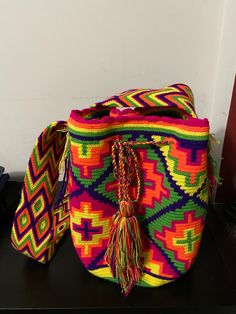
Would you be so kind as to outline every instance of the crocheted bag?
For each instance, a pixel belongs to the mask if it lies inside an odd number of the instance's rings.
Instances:
[[[213,182],[213,174],[207,171],[209,127],[207,119],[198,119],[194,110],[191,90],[186,85],[178,84],[159,90],[131,90],[97,104],[92,109],[72,110],[68,123],[68,134],[64,122],[59,122],[44,130],[35,147],[29,163],[22,193],[22,199],[17,211],[13,226],[12,239],[15,248],[41,262],[48,262],[55,250],[55,246],[69,226],[68,199],[70,204],[70,225],[73,242],[80,259],[88,270],[95,275],[119,283],[124,294],[128,294],[134,284],[154,287],[173,281],[187,271],[196,257],[203,229],[208,199],[209,181]],[[57,205],[53,206],[53,202],[60,159],[65,160],[66,168],[63,187]],[[138,107],[120,110],[112,107]]]

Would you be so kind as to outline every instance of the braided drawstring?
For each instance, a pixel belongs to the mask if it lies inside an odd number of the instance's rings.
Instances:
[[[143,238],[140,226],[137,218],[135,215],[135,208],[140,198],[141,192],[141,176],[137,154],[135,153],[134,146],[155,145],[159,146],[169,144],[169,141],[162,141],[158,142],[154,141],[144,141],[140,142],[136,141],[123,141],[116,139],[113,143],[111,152],[114,175],[118,182],[118,195],[119,209],[113,218],[113,221],[108,242],[107,250],[105,256],[105,262],[109,265],[114,277],[118,280],[124,294],[127,296],[135,283],[139,282],[142,273]],[[129,193],[129,188],[133,181],[136,180],[136,197],[132,200]]]

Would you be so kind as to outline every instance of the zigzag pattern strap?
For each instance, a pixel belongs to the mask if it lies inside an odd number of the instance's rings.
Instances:
[[[191,115],[192,117],[196,117],[196,113],[194,107],[194,100],[192,92],[189,86],[182,84],[174,84],[165,88],[157,89],[134,89],[123,92],[119,95],[113,96],[105,100],[95,104],[92,106],[101,106],[124,107],[175,107],[180,109]]]
[[[63,132],[67,126],[66,121],[59,121],[51,124],[41,133],[32,151],[26,172],[20,202],[15,214],[11,237],[14,248],[24,254],[42,263],[48,262],[53,255],[57,244],[63,236],[66,230],[69,229],[69,193],[66,194],[58,206],[54,205],[59,175],[60,162],[64,153],[66,142],[66,132]]]

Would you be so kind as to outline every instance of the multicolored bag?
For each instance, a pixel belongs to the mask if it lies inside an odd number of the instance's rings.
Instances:
[[[124,294],[128,294],[134,285],[156,287],[175,280],[188,270],[196,258],[203,230],[208,200],[209,186],[215,182],[209,163],[209,125],[207,119],[198,119],[194,110],[192,93],[188,85],[176,84],[160,90],[131,90],[94,105],[88,109],[72,111],[68,123],[60,121],[53,124],[43,131],[34,148],[26,173],[21,201],[17,210],[12,231],[12,241],[15,248],[25,254],[43,263],[49,262],[54,252],[56,245],[70,225],[71,234],[76,251],[87,270],[99,277],[118,282]],[[65,162],[65,174],[59,199],[55,203],[56,187],[59,174],[59,165]]]

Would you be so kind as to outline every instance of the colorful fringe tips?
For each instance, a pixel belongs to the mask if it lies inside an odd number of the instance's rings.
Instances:
[[[135,215],[134,202],[138,201],[140,194],[140,177],[138,169],[138,162],[135,154],[129,143],[122,142],[118,139],[114,141],[112,148],[112,161],[114,169],[115,177],[118,181],[118,195],[119,209],[114,216],[107,247],[105,258],[106,263],[110,266],[113,276],[117,279],[125,295],[127,295],[135,283],[139,282],[142,272],[142,251],[143,247],[142,242],[142,236],[138,220]],[[138,182],[138,191],[136,199],[132,201],[129,194],[129,186],[133,179],[132,175],[135,170],[131,169],[132,165],[135,169],[137,182]]]
[[[83,110],[72,110],[68,122],[56,122],[43,131],[38,140],[31,155],[25,178],[21,201],[17,210],[12,231],[12,241],[15,248],[21,252],[43,263],[50,260],[58,243],[67,229],[71,229],[71,235],[76,252],[87,270],[98,277],[117,282],[120,286],[124,295],[128,295],[134,285],[149,287],[156,287],[176,280],[189,269],[196,258],[202,235],[208,203],[209,190],[216,181],[216,168],[210,154],[209,124],[207,119],[198,119],[194,109],[193,96],[190,88],[183,84],[176,84],[160,90],[148,89],[141,89],[126,91]],[[64,162],[66,166],[63,183],[58,201],[56,201],[56,188],[60,167]]]
[[[108,243],[108,247],[106,253],[105,260],[110,267],[114,278],[116,278],[122,289],[122,291],[125,295],[129,295],[128,294],[135,283],[139,282],[140,278],[142,274],[142,235],[137,217],[133,215],[127,216],[127,211],[134,211],[132,202],[125,201],[121,201],[119,205],[120,209],[114,217],[110,233],[110,237]]]

